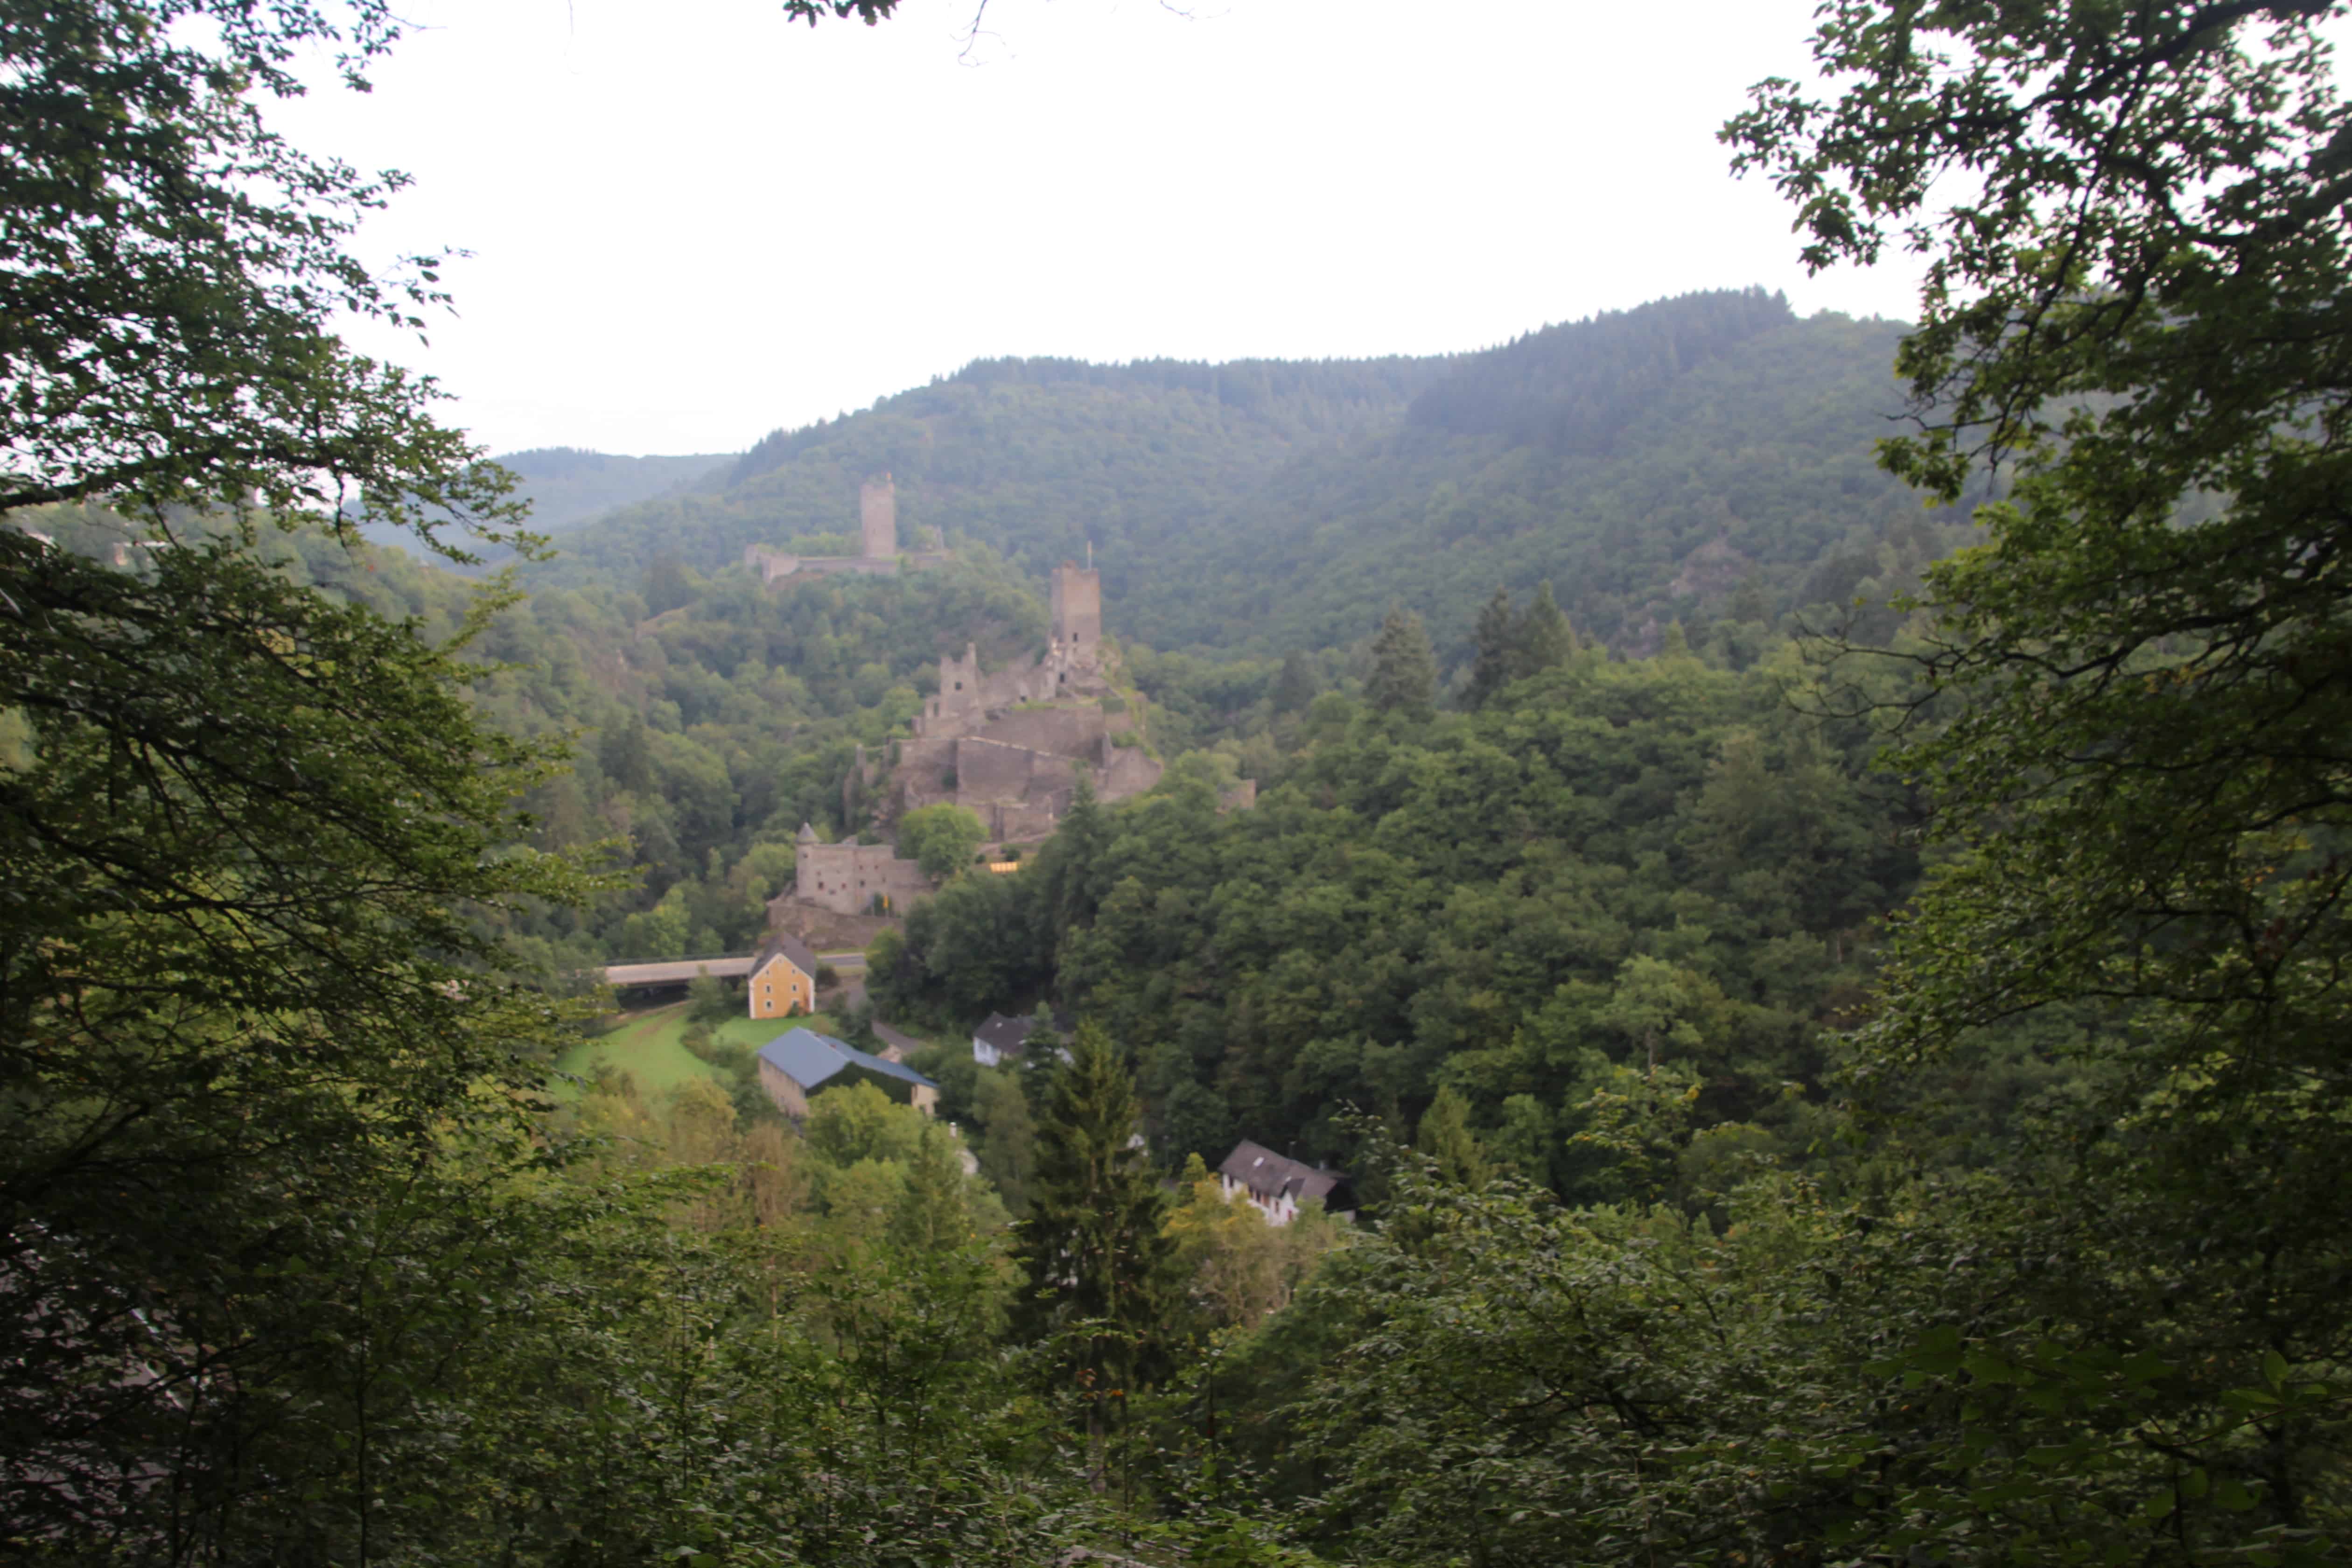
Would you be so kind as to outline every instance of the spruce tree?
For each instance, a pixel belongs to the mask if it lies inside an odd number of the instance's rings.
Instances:
[[[1426,720],[1433,713],[1436,678],[1435,658],[1420,616],[1392,604],[1372,645],[1373,668],[1365,693],[1375,710],[1400,714],[1411,719]]]
[[[1045,904],[1058,942],[1074,928],[1090,924],[1105,889],[1100,880],[1110,837],[1110,825],[1083,771],[1075,784],[1072,805],[1054,837],[1040,855],[1038,873],[1044,882]]]
[[[1272,692],[1272,708],[1276,714],[1285,714],[1303,711],[1316,696],[1316,683],[1311,667],[1304,651],[1294,650],[1286,657]]]
[[[1475,631],[1475,653],[1471,674],[1463,704],[1473,711],[1482,707],[1513,678],[1517,654],[1512,605],[1507,587],[1499,585],[1479,616]]]
[[[1549,580],[1540,584],[1534,600],[1516,628],[1513,668],[1514,678],[1523,678],[1563,664],[1575,653],[1576,638],[1570,624],[1557,605]]]
[[[1162,1235],[1163,1200],[1145,1151],[1134,1142],[1142,1110],[1131,1078],[1098,1026],[1087,1021],[1076,1029],[1067,1061],[1054,1074],[1036,1130],[1028,1215],[1019,1226],[1021,1257],[1031,1288],[1022,1313],[1029,1334],[1052,1345],[1055,1372],[1076,1384],[1087,1406],[1088,1432],[1099,1458],[1108,1403],[1158,1373],[1160,1329],[1169,1297],[1168,1261],[1172,1244]]]

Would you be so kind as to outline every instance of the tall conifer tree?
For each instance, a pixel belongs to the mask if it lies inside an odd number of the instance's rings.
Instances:
[[[1089,1435],[1100,1448],[1108,1404],[1157,1372],[1160,1331],[1170,1294],[1166,1266],[1173,1245],[1162,1234],[1164,1201],[1144,1150],[1134,1142],[1142,1112],[1131,1078],[1097,1024],[1081,1023],[1069,1047],[1069,1058],[1053,1076],[1038,1123],[1028,1216],[1020,1225],[1022,1258],[1032,1288],[1023,1313],[1031,1334],[1056,1344],[1055,1366],[1076,1384],[1087,1405]]]
[[[1567,618],[1557,604],[1550,581],[1541,582],[1535,597],[1517,626],[1513,641],[1513,677],[1520,679],[1565,663],[1575,651],[1577,638]]]
[[[1436,679],[1435,658],[1420,616],[1392,604],[1372,645],[1373,667],[1365,695],[1376,710],[1424,720],[1433,713]]]
[[[1305,710],[1316,695],[1316,681],[1305,652],[1294,649],[1286,658],[1272,693],[1272,707],[1276,713],[1293,713]]]
[[[1469,683],[1464,696],[1464,706],[1474,710],[1480,708],[1513,678],[1516,650],[1513,608],[1507,587],[1500,585],[1481,611],[1475,626],[1474,660]]]

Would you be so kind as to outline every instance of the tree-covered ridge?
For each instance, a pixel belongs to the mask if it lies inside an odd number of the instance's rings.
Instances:
[[[665,552],[706,573],[739,557],[745,545],[841,530],[853,515],[859,479],[887,470],[898,481],[903,540],[927,525],[989,544],[1032,578],[1093,547],[1111,618],[1124,635],[1156,647],[1268,655],[1354,641],[1363,606],[1397,599],[1423,613],[1448,665],[1465,654],[1476,607],[1500,581],[1525,592],[1548,575],[1572,621],[1616,647],[1653,648],[1667,621],[1716,615],[1750,578],[1775,615],[1907,572],[1958,537],[1922,523],[1916,501],[1874,468],[1870,452],[1900,399],[1886,367],[1901,329],[1890,323],[1791,318],[1783,300],[1752,290],[1691,295],[1545,331],[1483,354],[1423,360],[1093,366],[1065,361],[988,361],[856,414],[770,437],[739,464],[730,489],[639,506],[581,529],[538,581],[627,580]]]
[[[1762,332],[1795,323],[1796,318],[1782,296],[1752,289],[1736,292],[1700,292],[1532,332],[1501,347],[1471,356],[1413,399],[1408,416],[1415,426],[1463,435],[1498,435],[1562,455],[1601,456],[1681,375]]]

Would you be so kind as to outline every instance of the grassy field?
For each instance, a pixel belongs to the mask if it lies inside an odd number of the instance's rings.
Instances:
[[[724,1083],[723,1073],[688,1052],[681,1039],[688,1025],[688,1004],[681,1003],[625,1016],[609,1034],[576,1046],[557,1061],[558,1071],[589,1078],[600,1065],[606,1064],[630,1072],[639,1090],[651,1099],[665,1095],[692,1076],[701,1075]],[[810,1026],[820,1033],[838,1035],[839,1026],[831,1016],[824,1014],[793,1020],[731,1018],[713,1031],[717,1039],[756,1048],[795,1026]],[[579,1092],[576,1084],[560,1079],[552,1090],[561,1098]]]

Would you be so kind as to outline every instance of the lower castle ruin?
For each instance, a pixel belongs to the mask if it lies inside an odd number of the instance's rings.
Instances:
[[[1066,562],[1051,574],[1051,636],[1046,651],[1032,665],[983,672],[974,646],[940,659],[938,689],[913,722],[913,736],[895,742],[887,765],[859,752],[846,791],[887,790],[886,816],[944,802],[972,810],[993,844],[1033,842],[1050,837],[1067,812],[1081,777],[1106,804],[1144,793],[1159,782],[1163,765],[1145,749],[1137,714],[1115,689],[1103,654],[1099,572]],[[872,911],[877,894],[893,909],[929,888],[913,861],[898,858],[887,847],[820,843],[805,826],[796,849],[796,899],[845,915]]]

